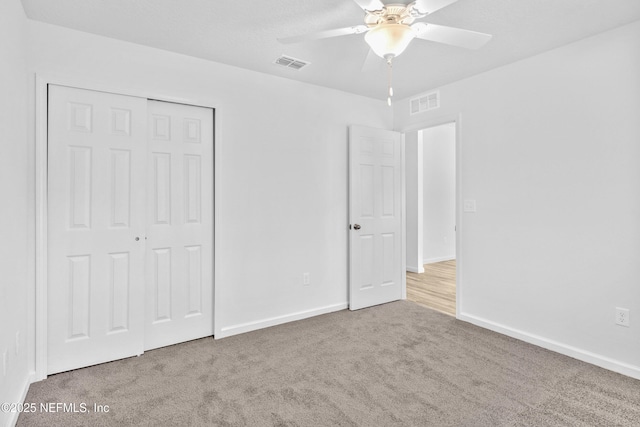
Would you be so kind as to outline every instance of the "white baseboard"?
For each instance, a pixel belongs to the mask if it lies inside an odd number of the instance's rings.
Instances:
[[[455,255],[450,255],[452,256],[448,256],[431,258],[423,260],[423,264],[428,264],[446,261],[454,260],[456,259]]]
[[[216,339],[223,338],[239,334],[290,322],[304,319],[316,316],[346,309],[348,308],[348,302],[322,307],[315,309],[274,317],[252,322],[245,323],[221,328],[220,332],[213,337]]]
[[[509,327],[472,315],[463,313],[458,316],[458,319],[520,340],[597,366],[640,380],[640,366],[636,366],[578,348]]]
[[[424,268],[421,266],[417,268],[415,267],[410,266],[406,266],[406,271],[412,272],[415,273],[420,273],[418,274],[424,273]]]
[[[31,383],[33,382],[33,375],[29,375],[25,381],[18,401],[15,403],[24,403]],[[11,412],[8,419],[8,426],[15,427],[19,417],[20,413],[16,411],[17,412]]]

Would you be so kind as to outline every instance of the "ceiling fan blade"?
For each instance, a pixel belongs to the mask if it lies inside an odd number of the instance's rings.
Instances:
[[[416,31],[416,38],[427,40],[470,49],[478,49],[488,42],[492,37],[491,35],[473,31],[438,25],[420,22],[411,26]]]
[[[423,13],[430,14],[449,5],[458,1],[459,0],[416,0],[414,8]]]
[[[366,32],[369,28],[365,25],[357,25],[359,26],[354,26],[337,29],[327,30],[298,36],[279,38],[278,41],[285,44],[296,43],[341,36],[354,34],[358,34]]]
[[[364,10],[369,11],[380,10],[384,7],[383,3],[379,0],[353,0]]]
[[[366,57],[363,63],[361,70],[364,73],[375,70],[377,68],[385,61],[377,55],[375,53],[372,49],[369,49]]]

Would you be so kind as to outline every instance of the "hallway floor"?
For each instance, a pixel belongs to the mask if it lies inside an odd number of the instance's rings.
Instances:
[[[424,266],[425,272],[420,274],[417,273],[407,272],[407,299],[427,307],[449,315],[455,316],[456,310],[456,260],[450,260],[436,263],[426,264]]]

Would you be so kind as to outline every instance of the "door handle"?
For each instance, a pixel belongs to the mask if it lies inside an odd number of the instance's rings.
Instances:
[[[356,230],[362,229],[360,228],[362,227],[358,224],[356,224],[352,227]]]

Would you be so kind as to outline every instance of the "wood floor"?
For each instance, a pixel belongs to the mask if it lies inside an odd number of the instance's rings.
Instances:
[[[456,312],[456,261],[452,260],[424,265],[425,272],[421,274],[408,272],[406,281],[407,293],[407,299],[432,309],[454,316]]]

